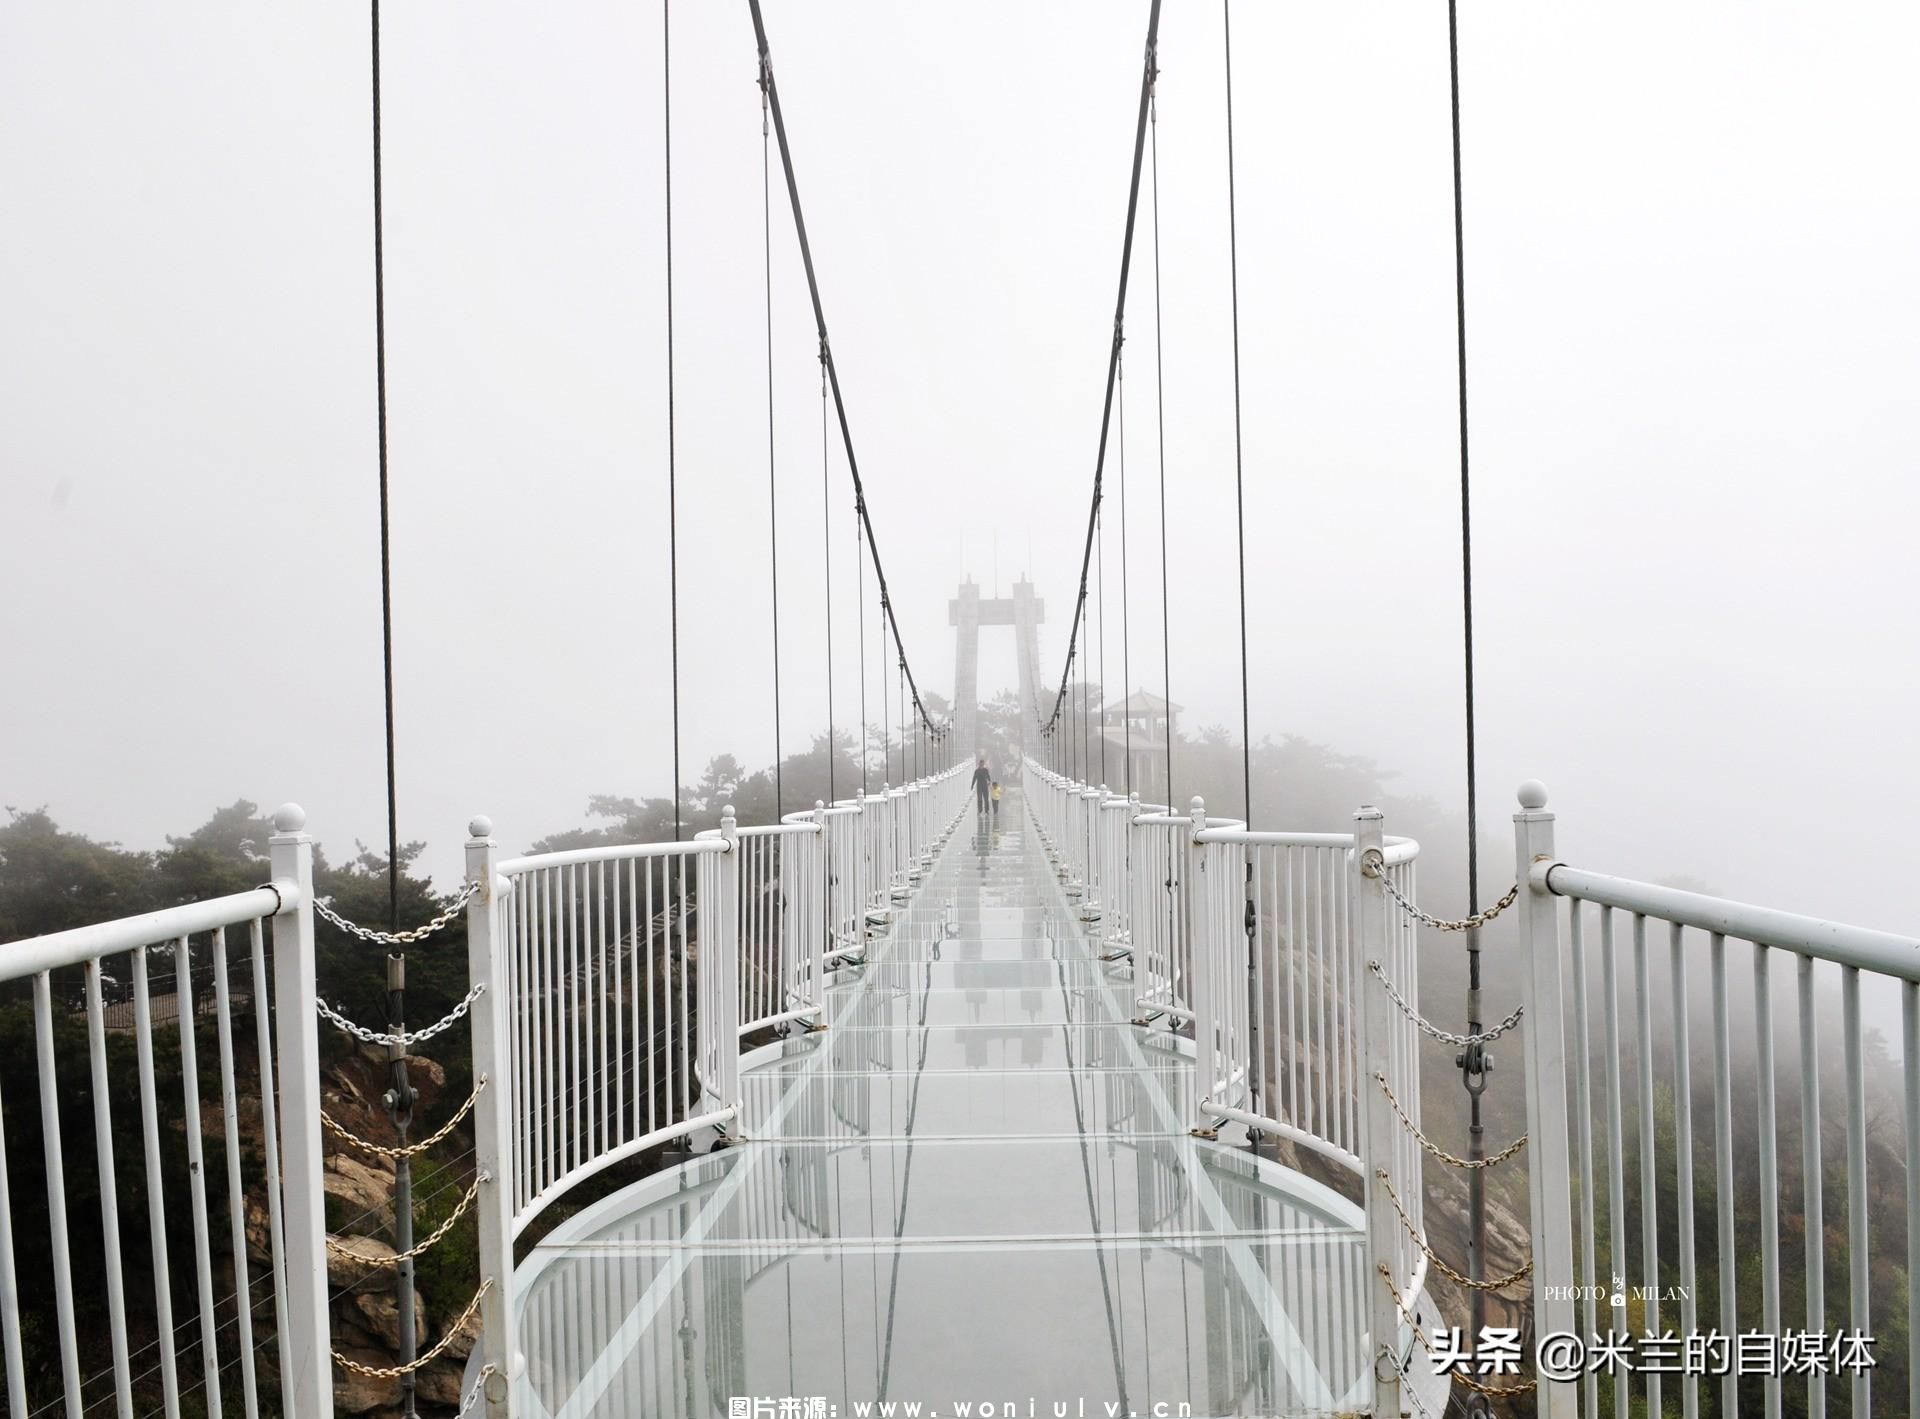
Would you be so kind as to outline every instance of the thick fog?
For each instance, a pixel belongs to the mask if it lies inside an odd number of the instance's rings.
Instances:
[[[1920,837],[1920,580],[1913,555],[1920,371],[1919,16],[1908,6],[1465,4],[1461,34],[1482,812],[1497,831],[1524,776],[1550,784],[1566,857],[1623,875],[1689,878],[1735,896],[1912,931],[1909,854]],[[47,807],[65,827],[145,848],[237,797],[301,801],[325,844],[385,840],[367,15],[353,5],[130,7],[15,0],[0,24],[0,803]],[[666,356],[659,7],[409,2],[384,14],[385,216],[400,828],[448,880],[468,815],[487,811],[510,848],[583,821],[590,793],[663,794],[670,783]],[[1045,674],[1063,657],[1096,449],[1147,5],[767,3],[767,22],[853,436],[913,670],[925,689],[951,692],[955,583],[1032,574],[1046,600]],[[1374,758],[1398,788],[1458,808],[1463,795],[1454,262],[1444,6],[1240,4],[1233,10],[1252,729]],[[757,767],[774,756],[760,97],[746,4],[681,1],[672,14],[682,781],[724,750]],[[1160,49],[1160,331],[1146,187],[1127,328],[1128,657],[1135,683],[1161,684],[1159,444],[1164,441],[1171,691],[1190,730],[1240,719],[1224,92],[1219,6],[1168,0]],[[855,514],[837,437],[824,470],[816,337],[774,154],[771,270],[784,749],[826,727],[823,501],[830,531],[837,723],[857,715]],[[1104,657],[1116,688],[1122,659],[1118,463],[1109,466]],[[872,571],[865,576],[870,718],[884,694]],[[982,689],[1014,682],[1010,632],[983,642]]]

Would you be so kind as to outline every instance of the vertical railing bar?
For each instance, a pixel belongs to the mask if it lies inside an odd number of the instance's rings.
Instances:
[[[1585,1338],[1590,1342],[1597,1333],[1597,1287],[1601,1284],[1597,1253],[1590,1028],[1583,903],[1570,898],[1567,909],[1574,1019],[1573,1062],[1578,1181],[1580,1196],[1580,1270],[1576,1279],[1582,1283],[1582,1311]],[[1582,1376],[1583,1412],[1591,1419],[1598,1419],[1598,1376],[1590,1366]]]
[[[1297,989],[1300,950],[1305,933],[1305,901],[1304,878],[1297,900],[1294,888],[1296,878],[1303,874],[1303,859],[1299,849],[1289,847],[1285,850],[1285,913],[1290,935],[1286,943],[1286,989],[1287,1035],[1286,1066],[1288,1081],[1288,1119],[1298,1119],[1301,1114],[1301,1093],[1298,1040],[1299,1020]]]
[[[252,963],[263,1144],[276,1330],[276,1351],[279,1363],[278,1372],[283,1378],[293,1374],[293,1356],[286,1284],[287,1271],[285,1253],[275,1061],[265,942],[265,922],[257,918],[249,922]]]
[[[1824,1334],[1826,1327],[1824,1276],[1825,1205],[1821,1154],[1822,1136],[1814,962],[1808,956],[1796,955],[1796,983],[1801,1055],[1803,1215],[1804,1221],[1807,1330]],[[1808,1376],[1808,1417],[1814,1419],[1824,1415],[1826,1392],[1824,1376],[1812,1372]]]
[[[1908,1276],[1910,1280],[1907,1305],[1909,1381],[1909,1414],[1920,1414],[1920,1288],[1912,1284],[1912,1278],[1920,1278],[1920,983],[1902,981],[1902,1028],[1905,1120],[1906,1128],[1906,1200]]]
[[[628,1064],[624,1007],[629,972],[622,961],[622,943],[630,941],[623,926],[623,883],[632,860],[628,859],[612,864],[613,891],[611,915],[613,936],[612,951],[614,977],[612,991],[614,1082],[614,1099],[612,1110],[615,1143],[622,1145],[637,1135],[628,1128],[630,1120],[626,1105],[628,1086]],[[639,1048],[637,1036],[633,1048]]]
[[[97,1165],[100,1179],[101,1224],[116,1404],[119,1419],[132,1419],[132,1402],[118,1210],[118,1194],[110,1103],[112,1096],[107,1070],[100,960],[96,957],[85,961],[86,1008]],[[4,1155],[0,1152],[0,1172],[4,1172]],[[4,1208],[4,1193],[0,1191],[0,1208]]]
[[[1856,966],[1842,965],[1841,981],[1847,1109],[1848,1216],[1849,1329],[1860,1336],[1871,1335],[1870,1300],[1871,1265],[1866,1144],[1864,1050],[1860,1003],[1860,971]],[[1871,1415],[1871,1369],[1858,1365],[1851,1375],[1851,1413],[1856,1416]]]
[[[1710,960],[1713,1002],[1715,1167],[1718,1260],[1720,1304],[1719,1328],[1729,1338],[1738,1334],[1737,1266],[1734,1203],[1738,1183],[1734,1165],[1731,1084],[1732,1067],[1724,935],[1717,932],[1710,935]],[[1738,1377],[1731,1366],[1720,1382],[1720,1413],[1730,1415],[1738,1413]]]
[[[640,889],[644,895],[644,924],[646,1025],[643,1032],[636,1024],[636,1039],[646,1039],[647,1106],[645,1131],[650,1132],[658,1126],[658,1087],[655,1042],[657,1036],[671,1046],[671,1013],[663,1031],[658,1015],[655,994],[657,954],[654,925],[654,863],[648,860],[640,864]]]
[[[688,922],[686,882],[687,877],[686,866],[687,859],[683,856],[675,859],[678,879],[677,901],[679,906],[678,934],[679,946],[676,962],[680,973],[681,985],[677,992],[680,1018],[679,1099],[680,1117],[686,1117],[691,1111],[690,1030],[688,1016],[688,1001],[685,980],[690,967],[688,947]],[[701,904],[703,913],[708,904]]]
[[[158,1127],[158,1110],[153,1051],[149,974],[145,946],[132,951],[137,1057],[142,1114],[152,1265],[156,1301],[155,1321],[159,1346],[164,1411],[168,1419],[179,1419],[179,1394],[166,1238],[166,1218]]]
[[[1676,1195],[1681,1335],[1694,1335],[1697,1315],[1694,1298],[1696,1274],[1690,1050],[1688,1011],[1690,1005],[1687,967],[1683,947],[1683,926],[1669,922],[1670,969],[1673,1019]],[[1683,1419],[1698,1419],[1699,1376],[1689,1371],[1682,1380]]]
[[[255,1352],[252,1335],[251,1294],[246,1249],[243,1184],[238,1125],[238,1111],[225,928],[216,928],[212,934],[217,1034],[220,1064],[230,1241],[235,1281],[235,1302],[244,1412],[252,1419],[259,1415]]]
[[[24,1354],[19,1324],[21,1310],[14,1252],[9,1172],[5,1141],[4,1105],[0,1102],[0,1347],[4,1350],[9,1412],[17,1417],[30,1414],[25,1386]],[[120,1374],[125,1374],[125,1363],[122,1357]]]
[[[1641,1057],[1637,1069],[1642,1278],[1645,1291],[1643,1334],[1659,1334],[1658,1288],[1659,1250],[1656,1147],[1654,1111],[1654,1047],[1645,915],[1636,911],[1631,917],[1636,999],[1636,1028]],[[1661,1414],[1661,1381],[1658,1373],[1649,1371],[1645,1376],[1648,1414]]]
[[[595,863],[594,881],[598,921],[597,962],[599,975],[593,986],[594,1006],[597,1018],[597,1081],[595,1090],[598,1104],[598,1154],[610,1149],[608,1108],[611,1092],[609,1087],[607,1009],[610,981],[607,956],[607,922],[608,900],[604,862]]]
[[[1608,1138],[1609,1233],[1608,1259],[1611,1272],[1620,1278],[1626,1275],[1624,1152],[1624,1136],[1617,958],[1611,907],[1602,907],[1600,917],[1602,976],[1604,996],[1603,1022]],[[1616,1375],[1613,1388],[1616,1419],[1628,1419],[1631,1386],[1625,1375]],[[1610,1329],[1625,1331],[1626,1317],[1623,1311],[1610,1315]],[[1615,1286],[1609,1296],[1619,1296]]]
[[[568,1170],[577,1169],[589,1159],[585,1146],[591,1142],[588,1133],[585,1069],[582,1039],[584,1026],[590,1036],[591,1015],[584,1005],[584,984],[581,971],[581,960],[585,947],[580,895],[580,872],[578,866],[569,866],[566,875],[566,950],[565,961],[568,1062],[565,1076],[567,1088],[571,1091],[572,1119],[568,1134]]]
[[[191,973],[191,940],[184,935],[175,942],[177,1020],[189,1171],[189,1189],[201,1339],[202,1367],[209,1419],[219,1419],[222,1411],[219,1375],[218,1328],[212,1289],[210,1233],[205,1182],[204,1140],[202,1132],[197,1059],[196,1012]]]
[[[1777,1156],[1776,1080],[1775,1076],[1770,951],[1764,944],[1754,942],[1754,976],[1760,1203],[1760,1236],[1762,1267],[1762,1329],[1777,1336],[1780,1324],[1779,1219],[1779,1184]],[[1762,1381],[1766,1419],[1781,1419],[1782,1387],[1779,1376],[1765,1376]]]
[[[82,1407],[65,1192],[64,1166],[51,1004],[51,976],[46,970],[32,976],[42,1140],[48,1202],[49,1233],[63,1390],[69,1419],[79,1419]]]

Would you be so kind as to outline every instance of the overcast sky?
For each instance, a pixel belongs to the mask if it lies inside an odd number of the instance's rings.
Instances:
[[[1691,875],[1732,894],[1911,931],[1910,852],[1920,837],[1920,608],[1913,550],[1920,454],[1920,162],[1920,16],[1908,5],[1465,3],[1461,34],[1483,802],[1497,824],[1523,776],[1549,782],[1567,857],[1631,876]],[[302,801],[329,847],[384,840],[367,22],[354,4],[132,6],[8,0],[0,32],[0,800],[141,847],[236,797]],[[488,811],[511,848],[581,820],[591,792],[662,793],[669,782],[661,42],[658,5],[406,2],[384,16],[386,228],[400,823],[450,879],[467,816]],[[1146,4],[767,2],[767,21],[855,443],[916,675],[951,690],[953,586],[1031,571],[1047,601],[1046,672],[1062,657],[1098,431]],[[1408,790],[1461,800],[1455,325],[1445,8],[1438,4],[1242,4],[1233,13],[1254,734],[1300,733],[1378,760]],[[682,0],[674,9],[674,132],[684,779],[718,751],[772,758],[760,111],[746,5]],[[1155,333],[1152,228],[1142,221],[1129,323],[1126,425],[1132,679],[1155,685],[1161,668],[1155,345],[1162,344],[1173,692],[1193,726],[1239,719],[1221,9],[1167,0],[1159,137],[1163,332]],[[839,722],[854,719],[855,542],[844,458],[823,469],[815,336],[776,165],[771,260],[786,746],[825,726],[823,494],[831,506]],[[1117,467],[1106,542],[1108,680],[1121,662]],[[1012,683],[1010,634],[983,645],[982,686]]]

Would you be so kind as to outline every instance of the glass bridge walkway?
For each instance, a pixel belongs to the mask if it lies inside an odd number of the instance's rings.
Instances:
[[[1010,792],[997,829],[953,838],[864,965],[842,970],[827,996],[826,1029],[773,1044],[743,1059],[744,1141],[657,1174],[568,1218],[519,1267],[520,1412],[547,1416],[878,1415],[1326,1415],[1364,1411],[1370,1402],[1362,1213],[1334,1191],[1240,1148],[1189,1136],[1174,1106],[1193,1075],[1184,1040],[1136,1025],[1129,965],[1102,963]]]

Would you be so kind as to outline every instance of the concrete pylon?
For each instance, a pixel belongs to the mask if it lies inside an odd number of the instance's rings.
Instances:
[[[956,631],[953,711],[958,750],[971,757],[979,752],[978,711],[978,640],[982,626],[1012,626],[1016,635],[1016,658],[1021,702],[1030,721],[1040,713],[1038,627],[1044,623],[1044,603],[1035,593],[1034,585],[1024,576],[1014,583],[1009,597],[982,597],[978,584],[967,578],[949,605],[949,621]]]

